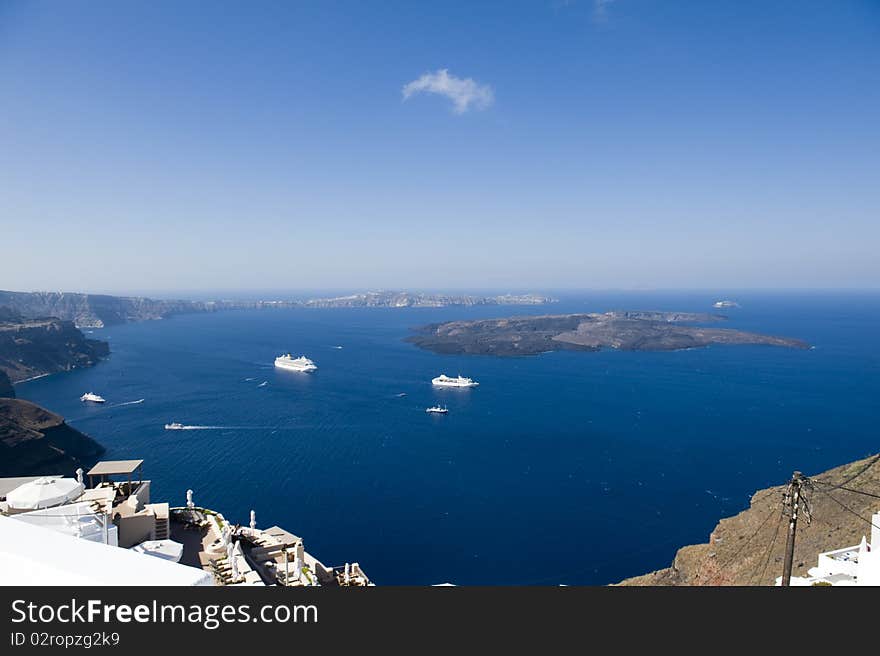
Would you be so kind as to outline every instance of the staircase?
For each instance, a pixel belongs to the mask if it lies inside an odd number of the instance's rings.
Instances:
[[[157,516],[155,524],[155,535],[154,539],[161,540],[168,539],[170,535],[169,528],[168,518],[166,517],[162,518],[158,517]]]
[[[155,521],[152,539],[157,540],[170,539],[169,510],[169,504],[165,503],[158,503],[156,504],[148,504],[144,507],[149,510],[155,517]]]

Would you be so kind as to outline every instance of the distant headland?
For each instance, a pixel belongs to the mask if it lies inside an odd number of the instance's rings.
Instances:
[[[53,373],[91,366],[109,354],[109,346],[106,342],[87,338],[71,321],[52,317],[26,318],[14,310],[0,306],[0,372],[5,375],[0,376],[0,389],[5,387],[3,383],[8,379],[17,382]]]
[[[386,308],[503,305],[540,305],[555,302],[556,299],[535,294],[484,296],[460,294],[443,294],[400,291],[373,291],[336,297],[301,300],[214,300],[206,301],[153,299],[145,297],[128,297],[81,293],[0,291],[0,306],[26,318],[51,317],[73,322],[78,328],[98,328],[132,322],[163,319],[176,315],[230,310],[286,308],[348,308],[365,307]]]
[[[634,351],[668,351],[702,347],[715,344],[744,344],[780,346],[794,348],[809,348],[808,344],[802,340],[727,329],[681,324],[705,324],[726,320],[722,315],[675,312],[614,311],[604,313],[553,315],[470,321],[456,321],[426,325],[406,340],[421,348],[442,354],[472,354],[506,356],[529,355],[558,350],[596,351],[607,348]]]
[[[313,299],[300,303],[305,307],[387,307],[391,308],[412,307],[436,307],[459,306],[495,305],[540,305],[556,302],[553,298],[532,294],[484,296],[444,294],[433,294],[391,291],[378,291],[331,298]]]

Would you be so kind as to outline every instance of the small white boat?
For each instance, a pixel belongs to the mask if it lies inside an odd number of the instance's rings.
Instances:
[[[183,424],[176,422],[172,422],[174,423],[166,424],[164,425],[165,430],[183,430],[185,425],[181,425]]]
[[[443,407],[437,406],[433,406],[426,409],[425,413],[442,414],[447,414],[448,410],[445,406]]]
[[[90,392],[83,394],[80,398],[81,402],[104,403],[107,401],[104,398],[98,395]]]

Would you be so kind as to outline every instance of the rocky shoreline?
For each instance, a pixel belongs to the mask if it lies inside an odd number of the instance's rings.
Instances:
[[[92,366],[109,354],[109,345],[103,341],[87,339],[72,321],[66,321],[55,318],[27,319],[8,309],[0,308],[0,371],[4,372],[13,383],[47,374],[70,370],[76,368]]]
[[[93,464],[105,449],[90,437],[68,426],[62,417],[28,401],[9,398],[0,398],[0,477],[57,474],[71,476],[78,467],[86,469]]]

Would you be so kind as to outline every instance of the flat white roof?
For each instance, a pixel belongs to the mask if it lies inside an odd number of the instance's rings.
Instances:
[[[213,577],[203,570],[136,553],[128,550],[78,538],[0,515],[0,585],[10,585],[151,586],[190,586],[213,585]]]
[[[143,464],[143,459],[138,460],[100,461],[87,473],[88,476],[107,475],[125,475],[133,473]]]

